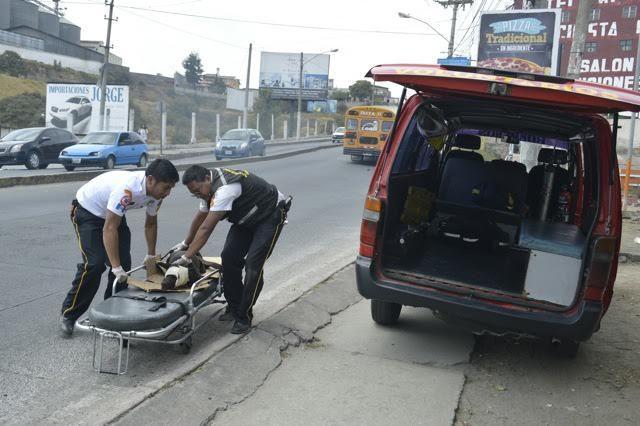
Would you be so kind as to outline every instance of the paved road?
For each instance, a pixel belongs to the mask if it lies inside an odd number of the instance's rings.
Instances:
[[[61,164],[51,164],[47,169],[41,170],[29,170],[22,166],[5,166],[0,169],[0,178],[33,176],[61,174],[68,173]],[[283,145],[271,146],[267,145],[266,150],[266,156],[271,155],[284,153],[304,149],[312,148],[317,146],[330,145],[331,141],[323,141],[321,142],[309,142],[301,144],[293,143],[290,145]],[[215,156],[211,153],[195,153],[191,157],[172,160],[175,164],[189,164],[197,162],[209,162],[216,161]],[[100,166],[91,168],[81,168],[75,170],[78,171],[101,170]],[[134,166],[120,166],[119,169],[134,169]],[[158,153],[155,151],[150,154],[153,159]],[[175,149],[167,152],[174,153],[180,151]],[[179,152],[189,152],[186,150]]]
[[[227,326],[215,321],[204,327],[195,339],[193,352],[186,358],[175,349],[153,345],[142,345],[132,352],[131,362],[136,370],[123,378],[96,374],[91,369],[91,337],[80,333],[70,341],[57,337],[57,321],[61,302],[80,258],[68,217],[69,203],[79,183],[68,183],[0,189],[0,292],[4,295],[0,300],[0,383],[0,424],[10,419],[16,423],[66,422],[97,421],[93,416],[114,413],[138,398],[158,389],[171,378],[189,371],[214,351],[233,342]],[[271,314],[335,271],[353,260],[355,255],[364,194],[372,171],[372,165],[352,164],[336,148],[278,160],[249,164],[247,168],[277,185],[281,190],[295,196],[289,222],[266,269],[266,286],[255,312],[257,322]],[[181,240],[198,203],[180,186],[164,204],[159,219],[160,232],[159,247],[166,247]],[[142,231],[143,213],[131,212],[128,218],[133,235],[133,258],[139,261],[145,254],[145,245]],[[227,226],[220,226],[207,247],[207,255],[220,253]]]

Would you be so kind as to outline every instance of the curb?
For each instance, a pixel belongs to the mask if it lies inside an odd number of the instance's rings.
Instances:
[[[621,263],[635,263],[640,262],[640,255],[626,252],[620,252],[619,254],[619,258],[618,262]]]
[[[78,181],[87,181],[105,172],[103,169],[99,171],[93,171],[75,172],[51,175],[45,175],[17,177],[0,178],[0,188],[6,188],[21,185],[32,185],[73,182]],[[250,157],[210,162],[176,165],[177,171],[183,171],[194,164],[198,164],[204,167],[227,166],[244,163],[251,163],[281,159],[303,154],[331,148],[341,147],[343,145],[335,144],[331,145],[307,148],[289,152],[261,157]],[[163,156],[162,158],[170,159]],[[135,171],[141,168],[136,168]]]

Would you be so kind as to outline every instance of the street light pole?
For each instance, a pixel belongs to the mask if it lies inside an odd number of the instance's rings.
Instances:
[[[303,75],[304,59],[303,61],[304,54],[302,51],[300,55],[299,82],[297,112],[296,136],[296,140],[300,140],[301,117],[302,101],[303,79]]]

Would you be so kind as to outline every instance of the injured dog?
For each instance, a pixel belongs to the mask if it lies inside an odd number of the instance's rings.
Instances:
[[[199,253],[192,257],[192,262],[188,267],[180,266],[171,266],[172,262],[180,258],[186,251],[177,251],[170,256],[167,262],[157,262],[156,265],[159,270],[165,274],[161,284],[163,290],[170,290],[192,284],[196,281],[199,280],[206,271],[206,267]]]

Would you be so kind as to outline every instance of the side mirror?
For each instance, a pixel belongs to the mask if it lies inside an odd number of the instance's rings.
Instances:
[[[40,137],[39,143],[43,143],[52,139],[49,137],[42,137],[41,139]]]

